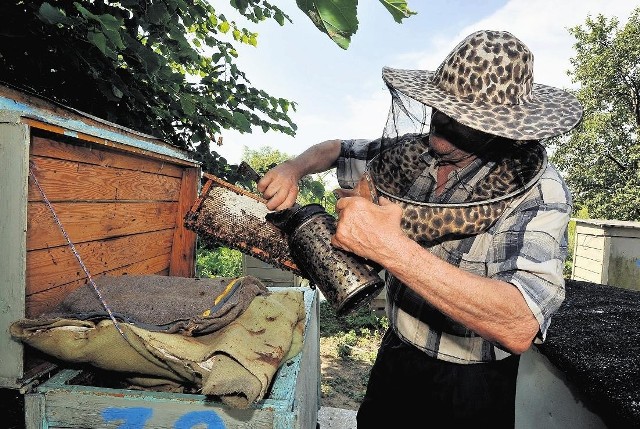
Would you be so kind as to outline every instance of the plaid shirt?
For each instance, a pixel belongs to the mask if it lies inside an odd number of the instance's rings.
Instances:
[[[438,257],[466,271],[507,282],[519,289],[540,326],[536,342],[544,341],[551,318],[564,299],[563,263],[567,253],[567,227],[571,211],[571,196],[563,180],[552,165],[548,164],[538,183],[510,204],[501,217],[485,232],[474,236],[451,240],[433,246],[428,249]],[[386,275],[387,313],[391,326],[402,339],[438,359],[458,363],[473,363],[500,360],[511,354],[481,337],[437,310],[415,292],[392,276]],[[463,201],[475,184],[492,166],[477,160],[455,173],[462,181],[452,180],[440,197],[434,197],[437,167],[435,160],[426,152],[421,156],[427,163],[425,170],[414,182],[405,196],[417,201],[456,202]],[[367,164],[379,151],[380,140],[344,140],[337,164],[338,180],[342,187],[351,188],[357,183]]]

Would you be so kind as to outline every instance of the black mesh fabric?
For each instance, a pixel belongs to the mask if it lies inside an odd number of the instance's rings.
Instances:
[[[412,145],[423,146],[423,150],[428,150],[427,139],[430,131],[432,108],[408,96],[392,87],[388,86],[391,97],[391,104],[383,134],[381,138],[380,153],[370,169],[374,180],[381,190],[397,197],[405,197],[403,189],[411,186],[411,182],[420,171],[409,172],[397,170],[403,168],[396,153],[401,153],[400,146],[407,148]],[[454,203],[479,202],[508,195],[529,184],[547,164],[540,154],[544,150],[537,141],[518,141],[486,134],[487,141],[478,145],[469,145],[465,150],[470,151],[485,163],[496,163],[495,167],[487,172],[487,176],[477,184],[478,189],[467,199],[459,200],[454,198],[441,202],[445,204]],[[505,167],[515,175],[506,186],[496,186],[498,181],[490,176]],[[380,176],[385,169],[381,163],[394,163],[396,183],[390,183]],[[448,182],[448,188],[463,186],[468,175],[456,175],[455,179]],[[467,141],[459,142],[460,146],[467,145]],[[437,154],[431,153],[437,160]],[[415,201],[420,203],[425,201]]]
[[[392,99],[390,108],[385,127],[383,131],[382,142],[380,149],[382,151],[391,147],[405,140],[407,135],[419,136],[428,134],[429,130],[432,108],[405,95],[392,87],[388,86],[389,91]]]

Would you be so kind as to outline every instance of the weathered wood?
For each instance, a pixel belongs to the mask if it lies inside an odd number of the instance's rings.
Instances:
[[[26,313],[27,317],[36,317],[47,311],[51,310],[56,306],[71,292],[87,282],[86,278],[76,280],[26,297]],[[140,275],[145,274],[168,275],[168,267],[170,255],[168,252],[165,254],[159,255],[149,259],[120,267],[114,270],[108,271],[102,273],[92,274],[93,278],[103,275]]]
[[[320,353],[319,330],[319,315],[318,296],[314,293],[314,301],[308,311],[316,313],[309,316],[305,328],[305,340],[303,350],[300,356],[301,361],[298,374],[295,378],[296,382],[293,394],[294,411],[296,422],[294,426],[303,429],[315,429],[320,405],[321,392],[320,391]],[[292,426],[282,426],[283,429]]]
[[[576,265],[573,269],[572,279],[574,279],[592,282],[596,283],[600,283],[602,276],[601,270],[595,270],[596,267],[592,267],[595,269],[588,269],[582,266]],[[601,265],[596,268],[601,269]]]
[[[96,275],[148,259],[153,256],[165,254],[170,251],[173,234],[173,229],[116,238],[109,240],[84,243],[75,246],[86,267],[92,275]],[[26,294],[30,295],[86,277],[69,246],[61,246],[56,248],[36,250],[27,253],[27,275]]]
[[[13,340],[5,327],[14,321],[24,316],[24,286],[26,269],[25,265],[27,212],[26,208],[28,165],[28,130],[25,125],[16,123],[0,123],[0,182],[2,191],[0,197],[0,386],[14,387],[23,370],[23,350],[21,344]]]
[[[584,229],[581,227],[576,229],[576,245],[579,246],[603,250],[605,242],[605,237],[601,234],[594,233],[596,228],[588,228]]]
[[[107,429],[112,428],[161,429],[192,428],[199,422],[204,427],[215,429],[257,429],[272,428],[275,408],[238,410],[226,409],[222,404],[209,401],[205,397],[198,395],[163,394],[156,392],[139,392],[119,390],[96,389],[72,386],[68,388],[53,390],[46,393],[46,421],[49,429],[62,428],[96,428]]]
[[[181,182],[179,202],[175,215],[176,215],[169,275],[174,276],[189,277],[193,277],[195,273],[196,233],[186,228],[184,224],[185,216],[198,196],[198,185],[200,177],[200,170],[197,168],[189,168],[184,170]]]
[[[34,162],[36,176],[93,275],[148,274],[168,275],[174,232],[184,170],[199,168],[187,152],[176,148],[158,139],[0,86],[0,270],[0,386],[25,389],[39,374],[24,374],[26,368],[34,368],[32,354],[24,351],[22,344],[10,337],[8,325],[23,317],[33,317],[54,306],[68,293],[86,281],[84,273],[70,251],[28,174],[29,160]]]
[[[86,201],[99,200],[106,201],[133,200],[178,201],[180,192],[181,179],[167,176],[160,176],[145,172],[129,170],[122,170],[70,161],[38,157],[30,157],[36,166],[35,174],[40,184],[50,201]],[[35,186],[30,183],[29,190],[29,201],[41,201],[42,197]]]
[[[44,137],[33,136],[30,152],[32,156],[39,156],[67,160],[113,168],[133,170],[181,178],[183,167],[164,161],[111,149],[92,143],[76,141],[72,144]]]
[[[260,279],[266,286],[299,286],[302,280],[302,278],[290,271],[286,271],[251,256],[243,254],[242,258],[242,262],[243,275],[251,275]]]
[[[47,429],[44,418],[45,414],[45,394],[33,394],[25,396],[25,429]]]
[[[175,227],[175,214],[178,204],[174,202],[95,202],[91,203],[59,202],[54,207],[58,217],[70,238],[76,244],[90,241],[173,228]],[[54,220],[50,210],[44,203],[33,202],[28,205],[27,249],[32,250],[55,247],[68,244]]]
[[[596,248],[584,246],[576,246],[576,254],[582,257],[593,261],[598,264],[601,264],[602,260],[603,250]]]

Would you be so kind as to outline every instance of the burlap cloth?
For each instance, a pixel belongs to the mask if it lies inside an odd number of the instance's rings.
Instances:
[[[247,276],[235,279],[229,278],[190,278],[150,275],[128,275],[124,276],[103,276],[95,279],[96,286],[118,320],[149,330],[194,335],[209,333],[219,329],[233,320],[246,309],[255,296],[268,293],[268,289],[255,277]],[[41,319],[69,318],[85,320],[99,320],[108,318],[108,314],[91,286],[87,284],[70,293],[53,311],[40,315]]]
[[[126,341],[116,330],[111,320],[105,317],[88,319],[51,317],[18,320],[9,328],[14,337],[60,360],[76,363],[88,363],[96,367],[128,375],[130,382],[141,387],[194,387],[204,394],[219,397],[222,402],[233,407],[244,408],[265,397],[273,377],[280,365],[301,351],[304,332],[305,314],[303,293],[298,290],[285,290],[281,292],[265,293],[255,296],[241,313],[215,331],[204,335],[192,336],[149,330],[130,323],[119,323],[126,337]],[[173,315],[181,313],[186,307],[163,309],[168,306],[163,291],[157,295],[146,295],[146,308],[135,317],[141,319],[144,312],[146,322],[176,320]],[[177,287],[178,279],[155,279]],[[240,282],[250,288],[258,281]],[[178,294],[168,293],[173,298],[172,305],[176,303]],[[187,320],[198,319],[194,318],[179,318],[180,326]],[[211,302],[211,298],[203,295],[202,302]],[[111,303],[114,313],[123,313]],[[139,278],[138,286],[147,283]],[[135,307],[132,301],[128,307]],[[242,292],[238,289],[234,295]]]

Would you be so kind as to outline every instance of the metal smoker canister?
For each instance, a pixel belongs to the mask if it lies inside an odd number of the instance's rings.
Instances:
[[[302,205],[267,214],[266,219],[281,229],[287,236],[292,259],[307,278],[319,288],[326,299],[333,307],[338,315],[344,315],[371,301],[385,285],[375,269],[367,264],[366,260],[352,253],[341,250],[331,245],[331,237],[336,233],[336,220],[319,204]]]

